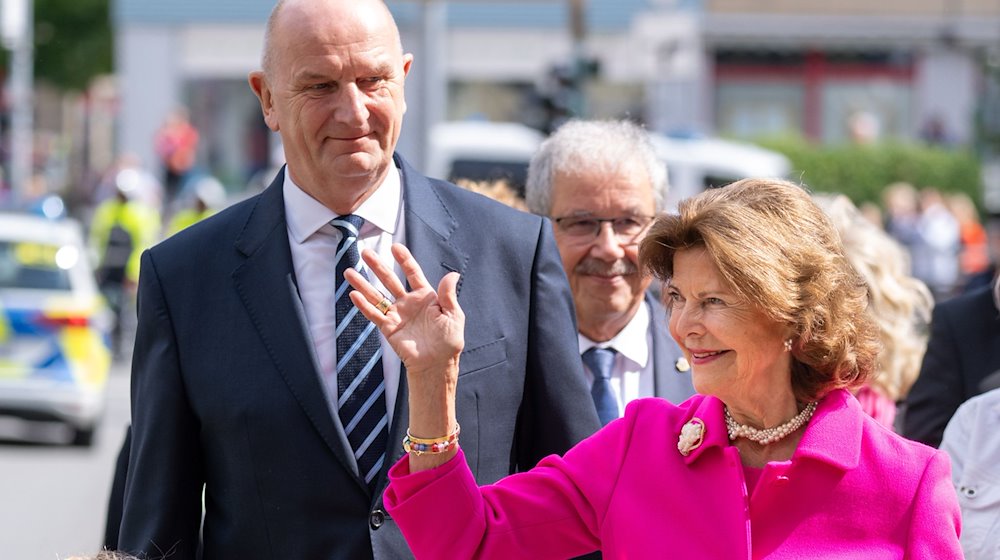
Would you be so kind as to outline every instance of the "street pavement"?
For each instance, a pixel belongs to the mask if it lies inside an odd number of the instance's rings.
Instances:
[[[127,363],[120,361],[113,365],[109,383],[108,408],[92,447],[88,449],[75,448],[57,443],[70,435],[59,429],[41,430],[31,434],[30,438],[45,439],[50,443],[27,443],[22,423],[0,418],[0,557],[4,560],[56,560],[78,555],[93,555],[101,548],[108,494],[115,462],[129,418],[129,376]]]

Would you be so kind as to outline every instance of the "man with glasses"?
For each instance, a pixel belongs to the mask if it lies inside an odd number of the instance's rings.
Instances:
[[[678,403],[694,393],[688,365],[667,330],[665,309],[649,291],[652,278],[638,267],[638,244],[666,200],[667,176],[665,165],[657,156],[644,129],[628,121],[572,121],[562,126],[542,144],[530,163],[526,187],[527,204],[534,213],[552,218],[555,237],[575,302],[581,356],[585,364],[598,414],[604,424],[622,415],[625,405],[637,397],[659,396]]]

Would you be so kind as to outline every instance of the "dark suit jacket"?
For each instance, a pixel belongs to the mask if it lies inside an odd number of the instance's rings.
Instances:
[[[947,423],[961,404],[968,399],[1000,385],[1000,315],[993,300],[991,288],[987,287],[938,304],[933,311],[930,337],[919,375],[906,400],[906,407],[903,423],[903,435],[935,447],[939,446]]]
[[[684,355],[670,335],[665,308],[652,293],[647,292],[645,299],[649,307],[651,318],[650,328],[652,336],[652,355],[654,367],[654,396],[664,398],[676,404],[680,403],[695,394],[690,371],[690,367],[682,372],[677,369],[677,361]]]
[[[132,374],[132,436],[119,549],[182,560],[196,557],[204,496],[203,556],[211,560],[404,558],[410,554],[395,524],[384,514],[381,498],[386,471],[403,453],[400,444],[409,418],[405,374],[401,380],[388,442],[388,455],[375,496],[363,484],[339,420],[329,410],[314,361],[292,265],[279,175],[266,191],[168,239],[143,254],[138,296],[139,319]],[[490,483],[549,454],[563,452],[599,427],[577,352],[572,301],[548,222],[439,181],[425,178],[397,158],[403,175],[407,243],[433,286],[449,271],[460,271],[459,301],[468,317],[457,394],[457,416],[462,428],[461,444],[479,483]]]

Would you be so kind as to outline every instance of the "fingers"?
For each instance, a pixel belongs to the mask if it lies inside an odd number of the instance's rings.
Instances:
[[[453,315],[459,315],[463,313],[457,299],[457,288],[460,277],[459,273],[455,272],[450,272],[443,277],[439,284],[438,291],[438,302],[443,312]]]
[[[379,318],[384,318],[385,312],[377,306],[385,299],[384,294],[376,288],[362,275],[354,269],[349,269],[345,271],[345,278],[354,289],[350,294],[351,299],[363,314],[377,326],[382,324],[374,319],[369,311],[373,310]],[[365,306],[371,309],[366,311]]]
[[[389,320],[387,316],[374,305],[369,300],[362,292],[358,289],[350,292],[349,296],[361,313],[378,328],[384,332],[384,328],[389,325]],[[355,271],[349,270],[345,277],[353,272],[355,276],[361,276]],[[381,294],[377,296],[379,302],[382,298]]]
[[[432,288],[426,279],[418,263],[406,247],[401,244],[395,243],[392,246],[393,256],[400,265],[412,290],[419,290],[425,288]]]
[[[373,272],[394,299],[398,299],[405,295],[406,291],[403,285],[392,269],[380,260],[377,253],[370,249],[363,249],[361,255],[369,269]],[[379,291],[378,297],[372,298],[377,302],[381,300],[383,296]]]

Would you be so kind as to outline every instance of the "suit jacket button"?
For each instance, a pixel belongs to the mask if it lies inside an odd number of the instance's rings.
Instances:
[[[380,528],[383,524],[385,520],[385,513],[380,509],[376,509],[371,513],[370,518],[370,525],[372,529],[376,529]]]

